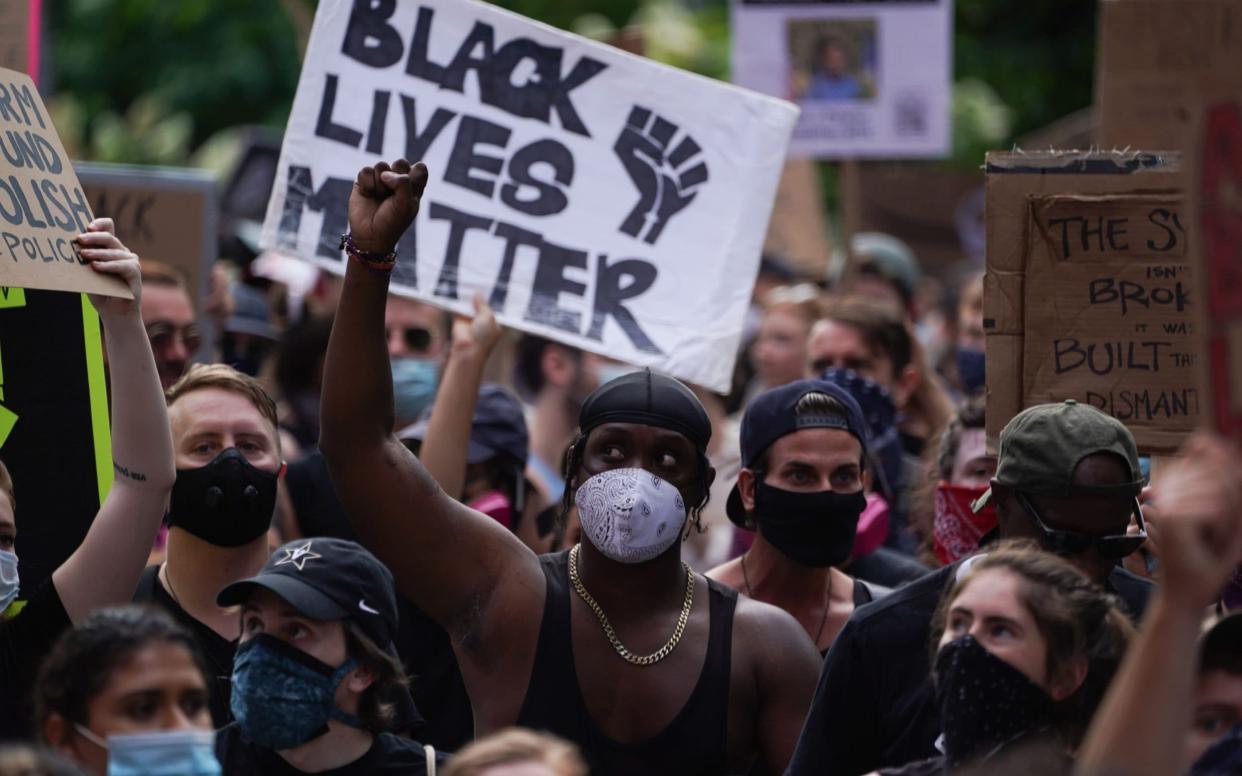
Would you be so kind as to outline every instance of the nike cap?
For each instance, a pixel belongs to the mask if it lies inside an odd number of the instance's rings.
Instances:
[[[344,620],[353,623],[379,647],[395,655],[393,642],[398,626],[398,613],[393,578],[388,569],[367,550],[355,542],[333,538],[298,539],[285,544],[274,552],[258,575],[231,584],[218,593],[217,604],[226,607],[245,603],[256,588],[264,588],[278,595],[304,616],[313,620]]]

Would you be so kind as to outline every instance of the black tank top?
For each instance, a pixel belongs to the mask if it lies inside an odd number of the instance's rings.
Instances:
[[[683,776],[724,774],[726,770],[726,748],[733,617],[738,593],[709,578],[709,641],[701,674],[686,704],[663,730],[643,742],[625,743],[613,740],[596,726],[582,697],[574,663],[570,621],[570,587],[568,579],[568,551],[539,558],[546,577],[546,600],[532,676],[516,725],[551,732],[579,745],[593,776],[616,774],[677,774]]]

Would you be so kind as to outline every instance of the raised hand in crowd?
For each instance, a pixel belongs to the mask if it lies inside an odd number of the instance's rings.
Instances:
[[[487,360],[503,332],[490,307],[484,303],[480,295],[473,299],[475,314],[471,319],[461,315],[455,318],[452,329],[450,354],[438,392],[439,398],[431,415],[418,457],[429,473],[447,494],[462,494],[466,482],[467,450],[470,440],[471,421]]]
[[[79,547],[52,573],[50,583],[28,592],[28,601],[18,616],[0,622],[0,687],[4,687],[5,702],[0,704],[0,739],[22,734],[29,726],[26,704],[37,666],[59,634],[71,625],[82,622],[96,607],[129,602],[157,531],[175,478],[171,441],[160,380],[139,310],[142,289],[138,258],[116,238],[111,218],[92,220],[88,231],[77,238],[82,258],[96,271],[114,275],[126,282],[134,297],[130,300],[99,296],[90,297],[102,320],[111,369],[113,484]],[[13,488],[6,470],[0,464],[0,525],[12,524]],[[13,573],[4,575],[13,595],[17,591],[16,557],[12,557]]]
[[[80,623],[95,607],[129,602],[159,526],[175,476],[170,435],[162,391],[152,352],[139,312],[141,293],[139,258],[118,241],[111,218],[99,218],[90,223],[89,231],[78,238],[82,256],[96,271],[116,275],[125,281],[134,295],[133,300],[96,296],[90,298],[103,323],[111,383],[113,484],[81,545],[51,576],[69,620]]]
[[[497,729],[515,721],[522,701],[519,677],[529,675],[531,655],[514,648],[514,642],[535,642],[543,600],[543,580],[537,558],[503,526],[471,510],[444,491],[419,460],[394,436],[393,397],[384,328],[384,315],[389,279],[381,263],[365,260],[390,253],[415,216],[427,177],[426,167],[401,160],[360,170],[348,203],[351,238],[359,253],[350,261],[326,357],[322,397],[320,446],[341,500],[362,542],[392,570],[399,591],[449,631],[475,708],[476,733]]]
[[[1079,764],[1079,773],[1173,774],[1185,772],[1184,738],[1191,722],[1191,703],[1196,671],[1196,648],[1205,608],[1215,599],[1232,570],[1242,561],[1242,480],[1230,474],[1242,471],[1242,455],[1224,441],[1201,435],[1190,438],[1177,458],[1159,471],[1151,495],[1161,510],[1161,584],[1153,598],[1139,633],[1095,718]]]
[[[397,241],[415,217],[427,170],[402,161],[362,169],[348,204],[351,235],[342,240],[350,259],[325,363],[320,445],[337,491],[363,543],[391,568],[401,593],[449,632],[473,707],[476,736],[515,724],[553,732],[581,745],[591,765],[627,772],[720,772],[746,769],[757,757],[770,773],[784,771],[810,698],[818,661],[813,645],[793,617],[774,607],[747,599],[691,571],[680,558],[680,537],[696,524],[715,473],[704,454],[712,432],[707,414],[688,387],[645,370],[616,379],[585,398],[568,466],[566,504],[576,497],[588,541],[541,561],[509,529],[456,501],[394,435],[393,399],[384,334],[384,308]],[[471,331],[459,328],[461,378],[477,372],[490,329],[485,318]],[[448,375],[440,393],[456,407],[445,421],[462,428],[469,414]]]

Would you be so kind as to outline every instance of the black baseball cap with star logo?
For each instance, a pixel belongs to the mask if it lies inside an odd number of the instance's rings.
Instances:
[[[398,613],[393,578],[388,569],[367,550],[355,542],[332,538],[314,538],[290,541],[275,551],[257,576],[235,582],[224,588],[217,596],[217,604],[225,607],[243,604],[259,586],[280,596],[305,617],[315,620],[345,620],[355,624],[379,647],[395,654],[393,642],[398,626]]]

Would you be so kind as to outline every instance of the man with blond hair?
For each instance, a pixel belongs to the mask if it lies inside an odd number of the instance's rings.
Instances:
[[[161,605],[197,637],[210,667],[214,685],[211,698],[213,722],[219,727],[229,722],[229,677],[240,629],[236,608],[217,606],[216,595],[229,584],[257,575],[269,556],[268,533],[276,503],[277,481],[283,470],[275,404],[261,385],[253,378],[225,365],[195,365],[165,392],[177,473],[169,504],[167,554],[164,563],[145,569],[134,601]]]

